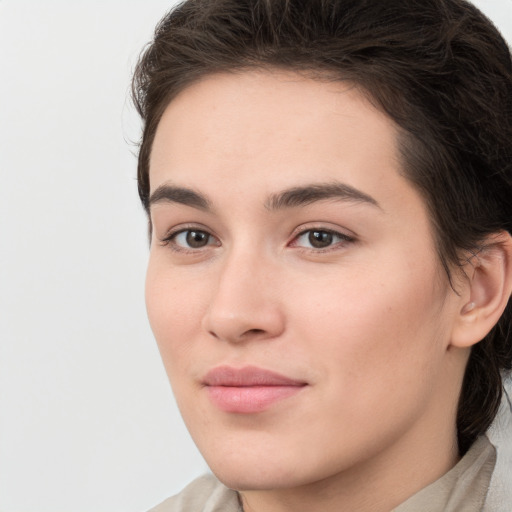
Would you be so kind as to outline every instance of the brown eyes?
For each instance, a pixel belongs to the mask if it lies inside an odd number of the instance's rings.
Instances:
[[[309,231],[307,238],[310,246],[316,248],[324,248],[328,247],[332,244],[333,240],[333,233],[325,231],[316,231],[311,230],[313,231]]]
[[[354,241],[353,237],[332,230],[314,229],[308,229],[298,234],[288,245],[292,247],[299,247],[311,250],[323,250],[340,246]],[[205,230],[195,229],[190,228],[175,232],[162,241],[166,245],[170,245],[175,251],[193,251],[202,249],[208,246],[221,246],[219,240]]]
[[[208,245],[210,235],[203,231],[189,230],[185,232],[185,236],[186,244],[191,248],[200,248]]]
[[[309,229],[299,234],[294,240],[291,245],[297,247],[301,247],[311,249],[327,249],[351,242],[354,242],[354,238],[345,234],[331,230],[313,229]]]
[[[201,249],[209,245],[220,245],[214,237],[206,231],[193,229],[186,229],[173,233],[162,242],[167,244],[171,244],[178,250],[188,250]]]

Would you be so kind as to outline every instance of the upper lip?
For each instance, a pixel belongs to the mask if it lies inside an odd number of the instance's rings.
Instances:
[[[206,386],[246,387],[257,386],[305,386],[306,382],[291,378],[272,371],[252,366],[246,366],[242,368],[236,368],[228,366],[220,366],[212,369],[206,374],[202,382]]]

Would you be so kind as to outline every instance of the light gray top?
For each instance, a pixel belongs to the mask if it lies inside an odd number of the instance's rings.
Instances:
[[[177,495],[170,498],[148,512],[240,512],[239,500],[236,492],[226,487],[222,484],[212,475],[207,474],[197,478]]]

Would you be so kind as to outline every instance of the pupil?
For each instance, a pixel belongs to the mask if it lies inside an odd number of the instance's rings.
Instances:
[[[206,246],[208,242],[208,235],[204,232],[191,230],[187,232],[186,239],[188,245],[193,248],[198,248]]]
[[[323,248],[327,247],[332,244],[333,235],[331,233],[324,231],[311,231],[309,235],[309,241],[312,246],[316,248]]]

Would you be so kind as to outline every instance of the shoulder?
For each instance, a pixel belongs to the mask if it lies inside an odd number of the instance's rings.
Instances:
[[[491,481],[488,497],[484,511],[486,512],[509,511],[512,500],[512,378],[509,377],[505,382],[504,396],[498,413],[493,424],[489,430],[487,436],[496,449],[497,455],[496,466]]]
[[[239,507],[238,498],[236,492],[226,487],[212,475],[203,475],[192,482],[178,494],[166,500],[157,506],[147,512],[239,512]]]

